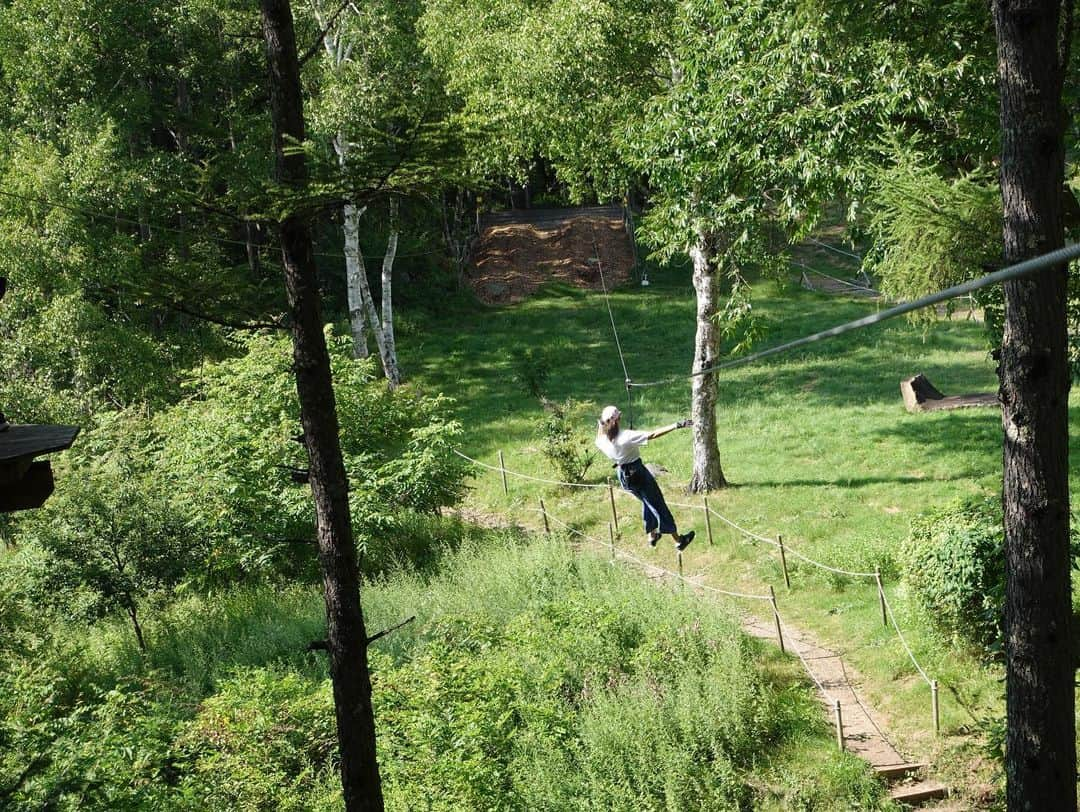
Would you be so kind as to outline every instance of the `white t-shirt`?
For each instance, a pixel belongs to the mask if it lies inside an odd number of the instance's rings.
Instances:
[[[650,436],[646,432],[630,430],[620,430],[614,440],[610,440],[605,432],[598,432],[595,442],[596,446],[608,457],[617,464],[624,464],[632,462],[640,458],[639,448],[647,443]]]

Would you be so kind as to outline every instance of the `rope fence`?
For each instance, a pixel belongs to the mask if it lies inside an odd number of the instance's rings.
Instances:
[[[682,572],[682,551],[677,554],[679,572],[673,571],[641,559],[617,546],[615,540],[618,524],[618,515],[614,500],[615,489],[609,484],[564,482],[526,475],[506,468],[501,450],[499,466],[483,463],[453,448],[456,455],[484,469],[500,473],[506,488],[506,476],[539,483],[589,489],[608,489],[612,519],[608,524],[609,541],[605,542],[576,528],[551,512],[540,498],[540,508],[525,508],[542,516],[545,533],[551,533],[551,522],[600,550],[609,550],[613,562],[618,559],[632,563],[646,573],[655,573],[704,592],[744,600],[768,602],[774,617],[778,642],[782,651],[786,651],[785,640],[791,641],[793,649],[824,698],[833,704],[838,741],[843,749],[843,726],[840,700],[832,697],[815,675],[785,624],[779,612],[773,587],[769,586],[769,594],[755,594],[726,590],[706,584]],[[784,544],[782,537],[775,539],[748,530],[712,508],[706,498],[701,505],[672,502],[672,506],[688,510],[703,511],[707,520],[711,515],[747,538],[779,549],[785,583],[789,589],[791,585],[786,558],[788,554],[816,568],[847,577],[873,579],[882,609],[883,623],[894,630],[905,652],[918,673],[931,689],[933,727],[936,735],[940,730],[938,684],[919,663],[901,630],[884,590],[880,572],[857,572],[834,567],[815,560]],[[710,524],[708,536],[712,545],[712,533]],[[619,488],[618,493],[634,498]]]
[[[834,709],[837,740],[839,749],[844,750],[844,736],[840,700],[832,695],[811,667],[799,645],[780,615],[772,587],[769,595],[734,592],[712,587],[657,565],[646,562],[627,552],[616,547],[613,538],[608,544],[579,530],[544,508],[527,510],[542,514],[547,528],[549,522],[553,522],[572,534],[585,540],[600,549],[610,548],[613,561],[617,558],[631,562],[647,574],[651,572],[660,573],[680,582],[688,584],[695,589],[732,598],[769,602],[774,618],[778,643],[782,653],[790,648],[800,661],[808,675],[825,701]],[[785,639],[789,642],[790,646],[785,646]]]

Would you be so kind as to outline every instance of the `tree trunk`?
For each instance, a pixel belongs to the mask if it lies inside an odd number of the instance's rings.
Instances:
[[[687,489],[691,493],[702,493],[727,485],[720,462],[716,428],[717,379],[715,371],[692,378],[693,460],[693,470]],[[693,279],[697,302],[697,324],[693,373],[717,364],[719,352],[719,330],[716,322],[719,294],[719,281],[715,265],[714,236],[699,232],[697,243],[690,252],[693,265]]]
[[[125,608],[133,625],[134,630],[140,650],[145,653],[147,649],[143,633],[138,618],[136,605],[132,599],[128,598],[125,604]]]
[[[381,281],[381,296],[382,316],[381,325],[382,339],[380,347],[384,372],[391,388],[401,385],[401,378],[396,353],[392,300],[392,288],[393,266],[396,256],[399,235],[398,216],[398,201],[392,195],[389,202],[389,213],[390,233],[386,252],[383,259]]]
[[[368,358],[370,354],[367,339],[362,288],[366,280],[366,269],[358,241],[359,220],[364,209],[359,209],[352,203],[345,203],[343,211],[344,250],[346,261],[346,277],[350,327],[353,340],[353,357],[358,358]]]
[[[1008,806],[1009,810],[1076,810],[1076,772],[1074,698],[1075,657],[1072,647],[1068,472],[1068,388],[1066,307],[1067,267],[1063,265],[1005,285],[1005,323],[999,372],[1004,434],[1003,496],[1006,546],[1005,630],[1007,731],[1006,756]],[[1005,261],[1011,263],[1062,247],[1064,240],[1061,202],[1064,170],[1062,86],[1071,30],[1072,0],[993,0],[993,14],[997,34],[1002,136],[1001,184],[1004,209]]]
[[[345,806],[348,812],[384,810],[377,759],[366,634],[360,602],[358,569],[351,528],[347,482],[340,447],[338,422],[321,314],[311,237],[307,223],[299,216],[289,215],[279,225],[294,344],[294,365],[315,506],[319,558],[323,576],[327,618],[327,643],[334,694]],[[308,179],[304,153],[285,154],[286,138],[301,144],[305,138],[299,68],[290,0],[260,0],[270,79],[270,95],[273,120],[276,180],[284,186],[301,189]]]

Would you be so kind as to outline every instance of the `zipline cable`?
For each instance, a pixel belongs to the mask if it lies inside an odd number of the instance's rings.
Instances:
[[[632,430],[634,426],[631,380],[625,360],[611,305],[603,269],[603,265],[596,234],[596,227],[592,224],[592,241],[603,292],[616,345],[624,374],[624,378],[627,394],[629,426]]]
[[[741,366],[821,340],[838,336],[851,331],[860,329],[955,298],[966,295],[986,287],[1030,275],[1049,267],[1080,258],[1080,243],[1073,243],[1038,257],[1026,260],[1003,269],[923,297],[835,327],[739,358],[730,360],[692,373],[644,383],[631,382],[630,386],[639,388],[666,385],[697,377],[715,371]]]

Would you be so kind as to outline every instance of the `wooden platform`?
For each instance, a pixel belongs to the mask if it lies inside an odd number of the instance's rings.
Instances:
[[[8,430],[0,433],[0,464],[24,457],[34,457],[69,449],[81,429],[77,427],[46,425],[12,425]]]
[[[79,427],[43,425],[12,425],[5,431],[0,432],[0,513],[40,508],[53,492],[54,484],[51,466],[48,461],[35,461],[36,457],[64,450],[70,447],[80,431]]]

